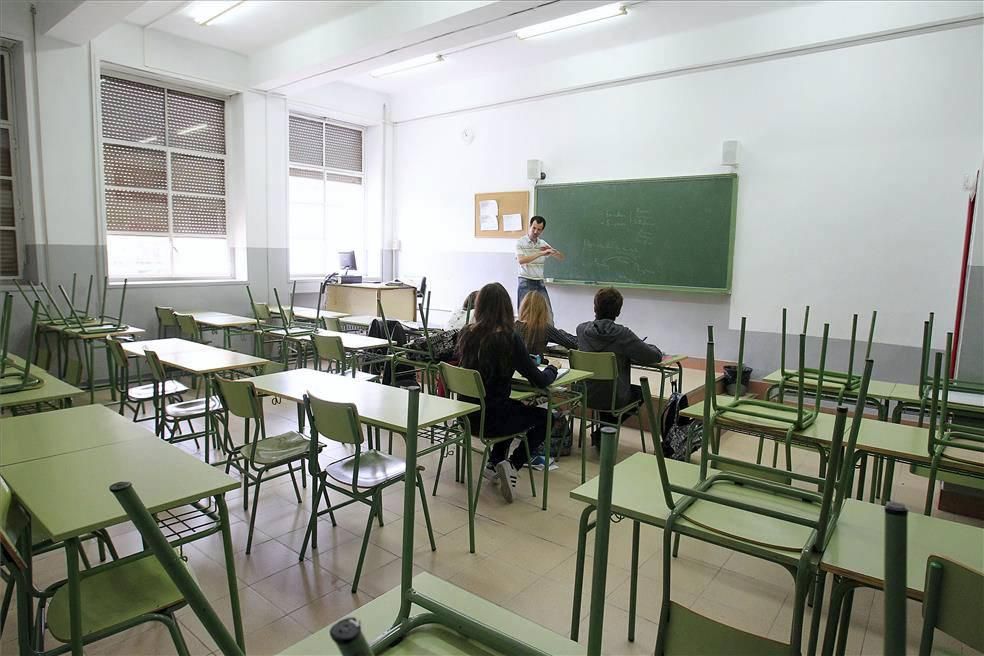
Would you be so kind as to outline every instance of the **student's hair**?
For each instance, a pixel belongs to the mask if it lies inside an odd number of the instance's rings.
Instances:
[[[526,294],[521,304],[519,312],[519,320],[524,325],[521,334],[528,351],[532,353],[536,353],[543,349],[545,342],[547,326],[551,323],[551,317],[549,307],[544,295],[535,291]]]
[[[461,366],[478,370],[484,379],[512,368],[512,343],[514,327],[514,318],[512,301],[504,287],[499,283],[488,283],[480,289],[476,302],[474,323],[468,324],[462,331],[458,340],[457,353]]]
[[[479,290],[474,290],[467,295],[462,304],[462,309],[474,308],[479,294]]]
[[[530,218],[530,224],[535,223],[540,223],[545,229],[546,225],[546,219],[542,216],[536,215]]]
[[[596,319],[607,319],[614,320],[619,316],[623,302],[623,298],[620,292],[616,288],[609,287],[600,289],[594,296],[594,310]]]

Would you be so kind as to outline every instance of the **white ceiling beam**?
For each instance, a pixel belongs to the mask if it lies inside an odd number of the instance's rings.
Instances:
[[[109,28],[121,22],[131,13],[146,3],[142,1],[112,0],[38,0],[36,4],[38,11],[38,31],[47,36],[78,45],[86,44]]]
[[[498,36],[523,26],[548,20],[606,3],[611,0],[588,0],[552,2],[548,0],[425,0],[416,2],[383,2],[356,13],[317,27],[284,42],[265,49],[250,56],[250,82],[254,88],[290,93],[297,93],[366,71],[414,57]]]

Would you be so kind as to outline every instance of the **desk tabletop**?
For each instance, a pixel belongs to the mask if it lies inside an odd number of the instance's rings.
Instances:
[[[584,655],[586,648],[529,620],[423,571],[412,579],[412,588],[423,595],[451,606],[475,620],[503,632],[546,653],[562,656]],[[282,656],[336,655],[341,653],[329,634],[332,624],[343,617],[354,617],[360,621],[363,634],[370,644],[390,628],[400,609],[400,588],[397,586],[374,600],[327,623],[325,627],[282,652]],[[389,655],[408,654],[481,654],[492,656],[499,653],[482,647],[447,628],[435,625],[426,625],[413,631],[399,643],[385,652]],[[411,617],[426,612],[421,608],[412,605],[410,612]]]
[[[591,378],[593,376],[592,372],[574,369],[569,369],[557,377],[548,387],[548,389],[554,389],[565,386]],[[512,380],[513,384],[522,387],[531,387],[530,382],[518,372],[514,372]]]
[[[248,317],[221,312],[207,311],[197,311],[191,313],[197,323],[220,328],[231,327],[250,326],[258,324],[256,319]]]
[[[293,311],[296,318],[311,321],[315,321],[317,317],[326,318],[340,318],[348,316],[348,313],[323,309],[316,314],[315,308],[294,306]],[[280,309],[274,306],[270,306],[271,314],[276,316],[280,316]]]
[[[884,573],[884,540],[885,530],[884,507],[846,498],[821,562],[822,569],[879,588],[883,587]],[[984,571],[984,529],[910,511],[907,523],[907,565],[906,572],[908,595],[919,600],[923,594],[927,558],[931,555],[944,556],[980,571]]]
[[[386,339],[370,337],[353,333],[317,329],[314,334],[326,336],[336,336],[341,338],[343,348],[350,351],[361,350],[371,348],[384,348],[389,346],[389,342]],[[309,333],[304,335],[288,335],[287,338],[293,341],[304,341],[311,342],[311,337]],[[272,334],[276,334],[280,331],[272,331]]]
[[[660,475],[657,458],[652,455],[636,452],[615,466],[612,499],[612,511],[632,519],[656,526],[663,526],[670,512],[665,503],[660,482]],[[698,480],[699,466],[689,463],[667,459],[665,461],[668,475],[673,483],[683,486],[694,486]],[[597,504],[599,479],[595,477],[570,492],[570,498],[592,505]]]
[[[131,336],[135,337],[146,333],[145,329],[133,326],[121,326],[118,330],[91,332],[87,332],[74,328],[61,328],[60,331],[74,338],[84,340],[104,339],[107,337]]]
[[[261,358],[204,344],[176,338],[127,343],[122,346],[126,352],[136,355],[143,355],[145,350],[150,350],[156,353],[163,364],[194,374],[204,374],[265,365],[270,361]]]
[[[72,397],[84,393],[82,390],[67,383],[50,374],[40,367],[32,365],[29,373],[44,382],[37,388],[8,393],[0,394],[0,408],[58,400]],[[24,359],[9,353],[7,357],[19,366],[24,366]]]
[[[341,323],[357,326],[366,329],[371,325],[372,321],[380,317],[372,315],[351,315],[340,318]],[[418,321],[404,320],[400,318],[399,322],[406,328],[410,330],[419,332],[423,331],[423,323]],[[428,323],[428,331],[444,331],[446,323],[438,318]]]
[[[877,380],[869,380],[869,385],[867,395],[872,398],[887,400],[892,398],[892,394],[896,384],[892,382]],[[768,383],[777,384],[781,381],[781,370],[775,370],[764,377],[763,380]],[[826,380],[823,386],[824,391],[831,393],[835,393],[839,392],[841,386]],[[808,378],[804,378],[804,385],[805,389],[810,390],[816,390],[816,380]],[[786,380],[791,389],[796,389],[798,380],[795,376]],[[854,372],[859,378],[861,372]]]
[[[2,474],[12,491],[39,527],[57,541],[63,540],[126,521],[128,517],[109,489],[117,481],[131,481],[151,513],[195,501],[235,489],[240,485],[238,481],[176,447],[157,439],[141,440],[133,439],[2,467]]]
[[[984,411],[984,395],[965,392],[958,392],[950,390],[947,404],[955,410],[978,413]],[[887,398],[904,403],[916,405],[921,402],[919,385],[898,383],[894,385],[891,395]]]
[[[407,421],[408,391],[400,388],[358,380],[347,376],[306,369],[297,369],[250,378],[257,390],[264,394],[273,395],[297,402],[302,401],[304,395],[310,391],[317,397],[337,402],[355,403],[361,418],[364,422],[401,433],[406,431]],[[472,413],[480,409],[478,405],[421,393],[419,402],[418,427],[423,428]]]
[[[104,406],[96,404],[36,414],[0,419],[0,468],[19,463],[131,440],[157,439],[154,434]]]
[[[132,355],[139,356],[143,356],[145,350],[149,350],[153,351],[163,358],[165,354],[193,352],[205,352],[214,348],[208,345],[192,341],[179,338],[164,338],[166,339],[149,340],[130,342],[126,342],[122,344],[124,351]]]

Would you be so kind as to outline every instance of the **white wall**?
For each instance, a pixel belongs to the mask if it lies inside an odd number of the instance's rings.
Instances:
[[[564,95],[397,124],[394,130],[395,207],[398,237],[402,240],[399,275],[450,272],[434,290],[436,306],[450,307],[478,284],[497,279],[515,293],[512,241],[473,238],[473,195],[480,192],[525,189],[525,159],[544,159],[549,183],[718,173],[722,139],[739,139],[742,146],[733,293],[729,298],[638,291],[629,293],[624,318],[643,334],[675,351],[702,354],[702,322],[715,318],[735,329],[745,314],[752,330],[777,331],[781,306],[813,305],[815,321],[830,320],[834,337],[849,337],[851,313],[880,310],[876,342],[917,347],[927,311],[953,316],[966,196],[961,183],[980,163],[982,138],[982,29],[979,25],[747,65]],[[569,329],[591,315],[590,289],[550,288],[559,324]],[[546,238],[563,229],[564,217],[549,217]],[[475,140],[467,145],[458,136],[464,126],[474,130]],[[413,107],[423,102],[417,96],[405,99]],[[395,98],[396,114],[404,99]]]

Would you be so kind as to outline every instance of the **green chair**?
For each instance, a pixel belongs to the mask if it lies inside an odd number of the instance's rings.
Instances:
[[[225,412],[212,414],[213,419],[222,425],[222,447],[227,457],[226,471],[233,467],[242,477],[244,510],[249,510],[249,486],[254,486],[253,499],[245,554],[250,553],[262,481],[290,474],[298,504],[302,501],[295,474],[295,466],[302,476],[302,484],[306,484],[305,460],[308,453],[310,441],[298,432],[292,431],[267,437],[262,401],[250,380],[232,380],[217,375],[217,389]],[[231,437],[229,413],[244,420],[244,443],[237,446]],[[268,475],[279,468],[287,469]],[[254,425],[250,431],[250,421]]]
[[[309,539],[313,549],[317,549],[317,521],[319,516],[328,513],[335,527],[334,510],[357,502],[368,505],[370,510],[351,590],[354,594],[357,590],[374,520],[378,519],[382,523],[382,494],[385,489],[406,479],[407,473],[406,462],[402,459],[371,448],[364,449],[360,418],[355,404],[334,402],[305,394],[304,405],[311,426],[313,438],[310,442],[308,460],[310,473],[314,481],[311,514],[298,559],[303,560]],[[352,447],[355,453],[333,461],[322,468],[318,459],[319,437]],[[432,551],[436,549],[420,468],[414,472]],[[349,500],[333,506],[329,499],[329,490],[345,495]],[[324,509],[318,510],[323,499]]]
[[[165,380],[162,391],[158,386],[159,382],[130,386],[129,359],[120,342],[110,337],[105,340],[110,359],[117,372],[113,378],[119,398],[119,414],[124,415],[126,409],[133,410],[133,420],[136,421],[146,402],[155,402],[155,396],[159,393],[164,400],[173,399],[181,400],[181,395],[189,391],[188,387],[177,381]],[[146,417],[142,420],[147,420],[152,417]]]
[[[178,324],[174,315],[174,311],[173,307],[155,306],[155,312],[158,322],[158,338],[161,339],[168,337],[168,332],[178,332]]]
[[[184,313],[174,312],[174,316],[178,326],[179,337],[186,340],[204,344],[211,343],[203,338],[200,327],[192,314],[188,313]]]
[[[663,599],[655,654],[700,653],[800,653],[806,602],[811,583],[814,589],[813,608],[821,608],[825,574],[817,567],[834,521],[853,480],[855,449],[873,362],[866,361],[848,439],[844,442],[847,407],[838,406],[826,475],[821,478],[747,462],[710,452],[708,438],[702,441],[698,482],[693,488],[670,483],[661,449],[656,449],[663,496],[670,513],[663,533]],[[794,577],[792,620],[789,644],[767,641],[704,618],[671,600],[671,578],[673,542],[677,533],[781,565]],[[709,326],[705,383],[713,398],[715,376],[713,331]],[[642,378],[643,398],[651,424],[659,420],[652,404],[648,378]],[[714,430],[715,415],[710,402],[705,402],[703,420],[706,434]],[[813,653],[819,625],[819,613],[814,613],[807,653]],[[634,598],[630,600],[630,637],[634,628]]]
[[[642,401],[634,401],[622,406],[617,406],[617,395],[618,363],[614,352],[589,352],[578,350],[570,350],[569,357],[571,368],[591,372],[593,376],[586,383],[586,394],[583,401],[591,415],[590,424],[601,426],[614,426],[618,435],[624,416],[637,411]],[[646,452],[644,427],[640,422],[639,426],[642,450]],[[600,413],[615,415],[615,422],[600,420]],[[592,388],[602,390],[602,394],[589,394]],[[598,397],[606,399],[599,404]]]
[[[929,656],[933,651],[934,632],[938,629],[965,644],[977,652],[984,652],[984,624],[981,620],[981,601],[984,597],[984,573],[940,556],[933,555],[928,558],[923,606],[923,620],[919,656]]]
[[[477,432],[473,433],[483,445],[483,456],[474,496],[473,506],[476,510],[486,467],[492,446],[519,438],[525,451],[527,463],[532,459],[525,431],[502,436],[489,437],[485,436],[486,409],[484,384],[479,373],[475,370],[458,367],[442,361],[440,365],[440,374],[447,390],[461,399],[478,404],[481,409]],[[532,467],[527,467],[530,483],[532,496],[537,496]],[[442,450],[438,472],[438,476],[447,450]],[[521,393],[522,398],[532,398],[536,392]],[[510,481],[499,481],[500,485],[510,485]]]
[[[144,543],[174,585],[178,589],[224,656],[244,656],[243,637],[234,638],[224,626],[205,596],[191,572],[170,545],[130,482],[118,482],[110,486],[110,490],[140,534]]]
[[[349,368],[353,376],[355,375],[355,367],[349,367],[348,357],[344,349],[341,337],[332,335],[324,335],[315,333],[310,336],[312,346],[314,353],[314,361],[315,369],[320,371],[322,362],[326,361],[325,371],[345,374]]]
[[[780,373],[784,383],[795,382],[801,370],[808,385],[814,385],[825,380],[828,386],[837,386],[837,402],[841,402],[845,393],[850,393],[857,389],[861,381],[861,376],[854,371],[854,365],[858,324],[858,314],[853,314],[847,371],[842,372],[802,367],[798,370],[789,370],[785,369],[787,311],[784,307],[782,313],[780,364]],[[877,316],[877,311],[873,311],[870,319],[868,338],[865,350],[864,360],[870,359],[870,355]],[[807,334],[810,306],[806,306],[805,310],[802,334]],[[821,390],[818,384],[817,389]]]
[[[80,572],[82,641],[87,644],[106,638],[148,621],[159,621],[167,627],[179,654],[187,655],[188,651],[174,613],[185,605],[185,598],[172,582],[164,569],[151,554],[110,561]],[[40,599],[36,611],[32,603],[32,548],[28,543],[30,533],[28,517],[13,498],[9,488],[0,480],[0,551],[17,588],[17,612],[19,649],[22,656],[64,653],[68,649],[64,646],[44,651],[45,629],[57,640],[65,644],[71,640],[69,589],[64,579],[39,592]]]
[[[953,415],[948,402],[952,384],[949,375],[943,375],[941,388],[941,370],[944,362],[950,363],[953,333],[947,333],[945,354],[936,353],[931,395],[930,420],[928,435],[928,449],[931,460],[928,475],[929,479],[924,514],[931,515],[938,478],[951,479],[956,483],[984,491],[984,467],[980,458],[972,459],[971,454],[984,454],[984,425],[967,423],[961,418]],[[960,467],[960,473],[950,474],[948,470],[955,465]]]
[[[322,316],[319,319],[320,327],[324,330],[338,332],[342,332],[341,323],[339,318]]]
[[[207,398],[198,398],[190,400],[166,403],[166,399],[158,392],[153,398],[157,423],[157,434],[171,442],[176,442],[195,438],[196,446],[198,445],[192,420],[206,418],[207,414],[223,410],[221,400],[217,394]],[[166,389],[168,384],[176,382],[169,380],[164,366],[156,352],[148,349],[144,353],[151,375],[158,390]],[[180,434],[179,422],[186,421],[190,430],[190,434],[186,436]],[[164,430],[169,429],[170,438],[165,438]],[[206,404],[208,409],[206,414]]]

